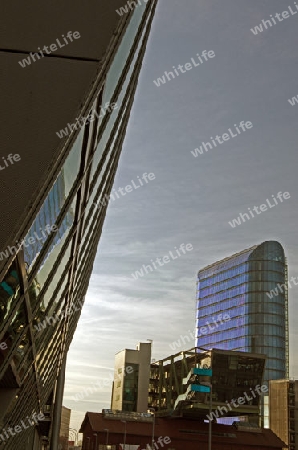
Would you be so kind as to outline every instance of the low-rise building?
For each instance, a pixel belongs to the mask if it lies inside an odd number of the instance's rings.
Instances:
[[[127,449],[137,449],[141,450],[149,448],[168,450],[208,450],[208,424],[202,421],[179,418],[167,418],[157,417],[144,413],[133,413],[109,410],[104,409],[102,413],[87,412],[79,431],[83,434],[83,443],[82,450],[122,450],[125,444]],[[237,425],[230,426],[214,423],[212,427],[212,450],[281,450],[285,444],[271,430],[254,427],[237,426]]]
[[[212,410],[214,419],[226,416],[234,417],[247,416],[250,422],[259,423],[261,397],[268,391],[268,387],[262,383],[266,359],[265,355],[242,352],[215,349],[201,353],[197,347],[186,351],[183,351],[151,364],[151,372],[148,396],[148,407],[154,408],[157,416],[170,416],[175,415],[187,418],[201,418],[210,413],[210,388],[203,386],[204,382],[211,385],[212,391]]]

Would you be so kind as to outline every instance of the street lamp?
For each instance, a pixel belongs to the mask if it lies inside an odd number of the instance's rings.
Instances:
[[[109,429],[105,429],[103,430],[107,432],[106,441],[106,446],[108,446],[109,434]]]
[[[95,450],[98,450],[98,440],[97,442],[98,438],[98,434],[97,433],[93,433],[94,436],[96,436],[96,443]]]
[[[208,432],[208,450],[211,450],[212,434],[212,419],[211,421],[212,413],[212,384],[208,382],[200,382],[201,385],[204,385],[209,387],[210,388],[209,399],[209,423]]]
[[[154,449],[154,442],[155,426],[155,409],[153,408],[149,408],[148,411],[153,417],[152,428],[152,449]]]
[[[121,420],[121,422],[125,423],[124,438],[124,450],[126,449],[126,423],[128,422]]]

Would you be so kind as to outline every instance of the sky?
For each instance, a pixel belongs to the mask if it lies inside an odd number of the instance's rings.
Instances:
[[[298,13],[294,1],[268,0],[160,0],[157,9],[141,73],[114,187],[123,188],[133,181],[138,188],[110,202],[83,310],[68,356],[63,405],[72,409],[71,426],[78,430],[87,411],[101,412],[102,408],[109,408],[115,353],[125,348],[135,348],[139,342],[153,341],[152,356],[157,360],[173,353],[170,344],[194,330],[195,320],[196,275],[198,270],[216,261],[266,240],[277,240],[284,246],[289,266],[289,277],[298,276],[297,199],[298,44]],[[298,336],[297,286],[293,286],[289,291],[290,345],[290,376],[298,378],[298,362],[294,358],[292,346]],[[274,195],[278,204],[233,227],[229,224],[242,213],[273,200]],[[177,257],[142,276],[131,275],[158,258],[169,256],[171,251]],[[237,136],[216,140],[217,145],[195,157],[191,152],[217,136],[223,136],[230,129]],[[257,25],[284,11],[289,11],[262,31],[253,33]],[[174,65],[179,74],[157,87],[154,81],[173,69]],[[75,396],[98,383],[97,392],[77,401]],[[182,244],[191,246],[179,258],[176,249]],[[139,186],[144,173],[151,174],[151,180]],[[281,202],[277,197],[278,192],[287,193],[291,196]],[[201,64],[198,55],[212,51]],[[243,131],[239,126],[241,121],[252,123]],[[183,73],[176,67],[191,63]],[[180,350],[195,346],[194,339]],[[296,96],[297,100],[293,107],[288,100]]]

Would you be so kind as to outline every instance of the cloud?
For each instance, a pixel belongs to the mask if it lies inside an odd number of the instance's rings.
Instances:
[[[169,344],[195,327],[196,275],[198,270],[218,260],[268,239],[280,240],[286,251],[289,265],[289,277],[298,275],[297,212],[297,109],[289,106],[287,99],[297,94],[297,79],[295,67],[298,61],[298,50],[293,35],[296,22],[282,23],[260,39],[250,33],[250,28],[281,8],[278,0],[249,3],[245,0],[226,0],[224,7],[221,0],[188,0],[188,8],[178,0],[162,0],[159,4],[143,67],[114,185],[115,189],[125,186],[145,172],[153,172],[157,178],[147,185],[128,194],[109,205],[84,307],[68,357],[64,404],[75,409],[71,425],[77,428],[87,410],[99,411],[110,404],[111,389],[107,388],[78,403],[71,400],[72,396],[99,380],[103,380],[114,365],[114,354],[124,348],[134,348],[139,341],[153,340],[153,357],[158,360],[171,354]],[[193,70],[167,84],[159,91],[151,81],[174,65],[181,64],[205,49],[213,49],[217,57],[201,71]],[[289,203],[267,212],[233,230],[227,222],[251,206],[258,205],[278,191],[289,191],[292,195]],[[190,152],[202,142],[220,134],[242,120],[250,120],[254,126],[252,130],[195,159]],[[193,251],[135,281],[130,276],[143,265],[168,253],[182,243],[192,243]],[[292,288],[290,295],[290,341],[295,342],[297,323],[296,291]],[[292,373],[297,372],[296,362],[291,367]]]

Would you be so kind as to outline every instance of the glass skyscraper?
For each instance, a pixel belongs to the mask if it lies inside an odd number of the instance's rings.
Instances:
[[[23,40],[16,42],[8,24],[13,22],[14,9],[7,4],[2,12],[8,26],[3,33],[6,50],[3,54],[6,59],[7,81],[17,75],[11,94],[10,102],[13,106],[14,114],[7,112],[4,127],[10,140],[2,138],[20,151],[21,161],[2,174],[1,183],[3,187],[1,208],[0,263],[0,449],[13,450],[57,449],[63,391],[66,356],[80,315],[105,217],[108,202],[101,200],[109,197],[112,188],[157,1],[141,2],[130,8],[120,18],[115,8],[123,6],[123,2],[118,0],[105,1],[93,0],[87,5],[59,4],[55,6],[43,5],[32,10],[32,30],[38,23],[37,37],[25,32],[30,29],[29,13],[24,5],[27,20],[20,27],[24,26]],[[42,57],[22,68],[17,61],[33,53],[42,40],[52,42],[71,25],[81,33],[82,38],[49,57]],[[21,135],[24,147],[16,146]],[[24,104],[21,96],[28,94],[28,101]],[[51,27],[44,27],[50,21]]]
[[[266,241],[261,244],[242,251],[206,267],[198,272],[197,289],[196,346],[209,349],[213,348],[261,353],[267,356],[264,377],[264,382],[288,377],[288,309],[287,286],[287,265],[284,250],[280,243],[273,241]],[[268,427],[268,397],[264,397],[264,406],[262,412],[264,425]],[[276,294],[269,293],[279,285]],[[225,320],[221,319],[225,313]]]

